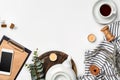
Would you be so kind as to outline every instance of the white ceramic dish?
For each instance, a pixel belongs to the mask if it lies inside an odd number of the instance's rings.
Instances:
[[[57,64],[51,67],[47,72],[46,77],[45,75],[45,80],[76,80],[76,75],[72,68],[71,63],[71,59],[66,59],[68,60],[64,61],[65,62],[61,64]]]
[[[94,17],[96,22],[102,24],[107,24],[112,22],[116,19],[117,15],[117,8],[115,3],[111,0],[101,0],[97,1],[93,7],[93,17]],[[110,5],[112,9],[112,13],[111,16],[105,18],[102,16],[101,15],[99,10],[102,4],[103,5],[104,4],[109,4]]]

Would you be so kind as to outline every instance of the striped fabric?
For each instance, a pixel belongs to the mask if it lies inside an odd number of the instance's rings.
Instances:
[[[109,29],[111,33],[115,36],[115,40],[111,42],[106,41],[105,37],[104,40],[104,41],[99,44],[96,48],[96,49],[93,50],[89,50],[85,52],[85,74],[79,78],[81,79],[79,80],[120,80],[118,74],[118,73],[120,70],[120,69],[117,68],[120,67],[120,63],[116,63],[118,64],[116,67],[115,63],[114,58],[113,56],[117,53],[114,51],[118,50],[119,55],[120,53],[120,39],[119,37],[120,33],[119,31],[120,21],[117,21],[109,25]],[[90,65],[95,65],[99,67],[100,69],[100,74],[96,76],[92,75],[89,70]],[[118,59],[120,58],[119,56]],[[116,49],[115,47],[116,45]]]

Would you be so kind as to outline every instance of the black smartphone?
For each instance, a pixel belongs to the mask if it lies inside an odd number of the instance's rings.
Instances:
[[[2,49],[1,51],[0,62],[0,74],[9,75],[10,75],[11,71],[12,64],[13,54],[13,50],[6,49]]]

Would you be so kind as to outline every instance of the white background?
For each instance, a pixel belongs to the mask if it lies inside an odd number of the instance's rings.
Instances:
[[[8,27],[3,29],[4,28],[0,28],[0,38],[4,35],[6,35],[11,38],[20,43],[28,48],[33,51],[37,48],[39,49],[39,55],[43,53],[48,51],[55,50],[61,51],[71,55],[76,64],[78,71],[78,76],[84,74],[84,52],[89,49],[94,49],[97,44],[101,42],[103,39],[103,35],[101,31],[99,30],[105,25],[100,25],[96,23],[92,15],[92,10],[93,6],[97,0],[0,0],[0,21],[5,20],[8,25]],[[24,67],[17,78],[17,80],[31,80],[31,77],[29,71]],[[96,35],[97,41],[93,43],[88,42],[87,37],[89,33],[92,33]],[[14,23],[17,27],[13,30],[9,29],[10,22],[11,23]],[[118,0],[114,0],[116,3],[118,8],[119,8],[120,1]],[[31,55],[30,57],[27,62],[28,63],[32,62],[31,61]],[[118,13],[120,13],[120,10],[118,9]],[[119,19],[119,15],[117,19],[118,21]]]

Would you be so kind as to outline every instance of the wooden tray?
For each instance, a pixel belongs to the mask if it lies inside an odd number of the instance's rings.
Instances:
[[[39,57],[40,60],[44,59],[44,65],[43,63],[44,70],[45,76],[46,74],[50,67],[51,67],[56,64],[61,64],[62,63],[67,59],[68,55],[62,52],[58,51],[51,51],[47,52],[43,54],[40,56]],[[58,57],[56,61],[53,62],[49,60],[49,55],[52,53],[56,53]],[[71,60],[72,64],[72,68],[74,71],[77,76],[77,69],[75,64],[73,60]]]

